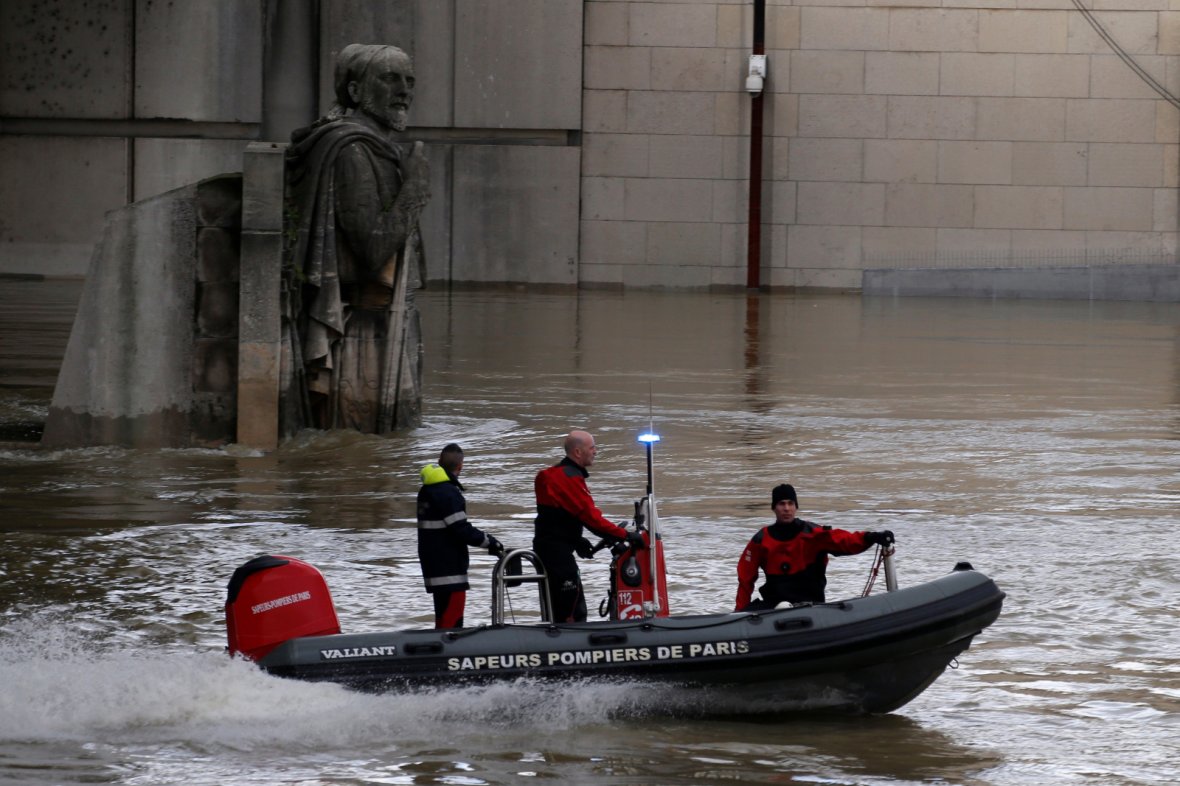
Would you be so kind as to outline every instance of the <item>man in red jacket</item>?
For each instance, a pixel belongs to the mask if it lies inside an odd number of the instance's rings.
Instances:
[[[772,609],[780,603],[825,602],[827,555],[851,555],[861,553],[874,544],[885,546],[895,542],[892,531],[870,532],[854,532],[818,526],[796,517],[798,502],[795,490],[790,484],[781,484],[772,490],[772,506],[776,519],[775,523],[760,530],[748,543],[738,563],[739,584],[734,611],[750,611]],[[766,574],[766,582],[759,590],[761,600],[750,601],[760,569]]]
[[[545,569],[553,611],[553,622],[586,621],[587,608],[574,552],[585,559],[593,556],[593,545],[583,535],[585,527],[599,536],[613,542],[628,540],[634,547],[643,548],[643,537],[607,520],[596,506],[585,482],[597,451],[593,435],[576,430],[569,433],[564,442],[565,457],[557,464],[538,473],[535,479],[535,490],[538,514],[535,520],[533,547]]]

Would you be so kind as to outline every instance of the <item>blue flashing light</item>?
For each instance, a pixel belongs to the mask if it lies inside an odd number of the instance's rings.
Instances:
[[[638,441],[644,443],[654,443],[660,441],[661,437],[653,432],[648,432],[638,436]]]

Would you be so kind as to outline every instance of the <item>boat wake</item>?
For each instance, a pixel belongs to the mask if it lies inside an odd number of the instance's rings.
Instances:
[[[111,634],[81,631],[62,614],[45,612],[4,622],[0,636],[0,734],[0,743],[83,741],[117,744],[174,742],[190,746],[242,750],[294,746],[320,748],[355,747],[365,742],[387,745],[392,741],[422,740],[495,728],[525,732],[534,729],[551,732],[653,715],[690,718],[763,709],[736,702],[726,708],[723,697],[692,690],[622,681],[567,682],[522,680],[378,695],[358,692],[337,685],[284,679],[267,674],[250,661],[183,645],[138,647]]]

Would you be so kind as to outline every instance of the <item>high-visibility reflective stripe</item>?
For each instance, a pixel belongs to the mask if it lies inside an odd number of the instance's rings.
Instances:
[[[467,573],[447,576],[435,577],[426,578],[425,583],[427,587],[437,586],[441,586],[468,582],[468,578]]]
[[[459,511],[441,520],[419,520],[418,524],[418,528],[423,529],[441,529],[460,521],[466,520],[467,517],[464,511]]]

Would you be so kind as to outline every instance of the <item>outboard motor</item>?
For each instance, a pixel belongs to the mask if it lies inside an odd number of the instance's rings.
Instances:
[[[228,585],[228,595],[225,608],[229,651],[231,655],[240,653],[257,662],[284,641],[297,637],[335,634],[341,631],[324,576],[313,566],[295,558],[284,556],[259,556],[236,569]]]

